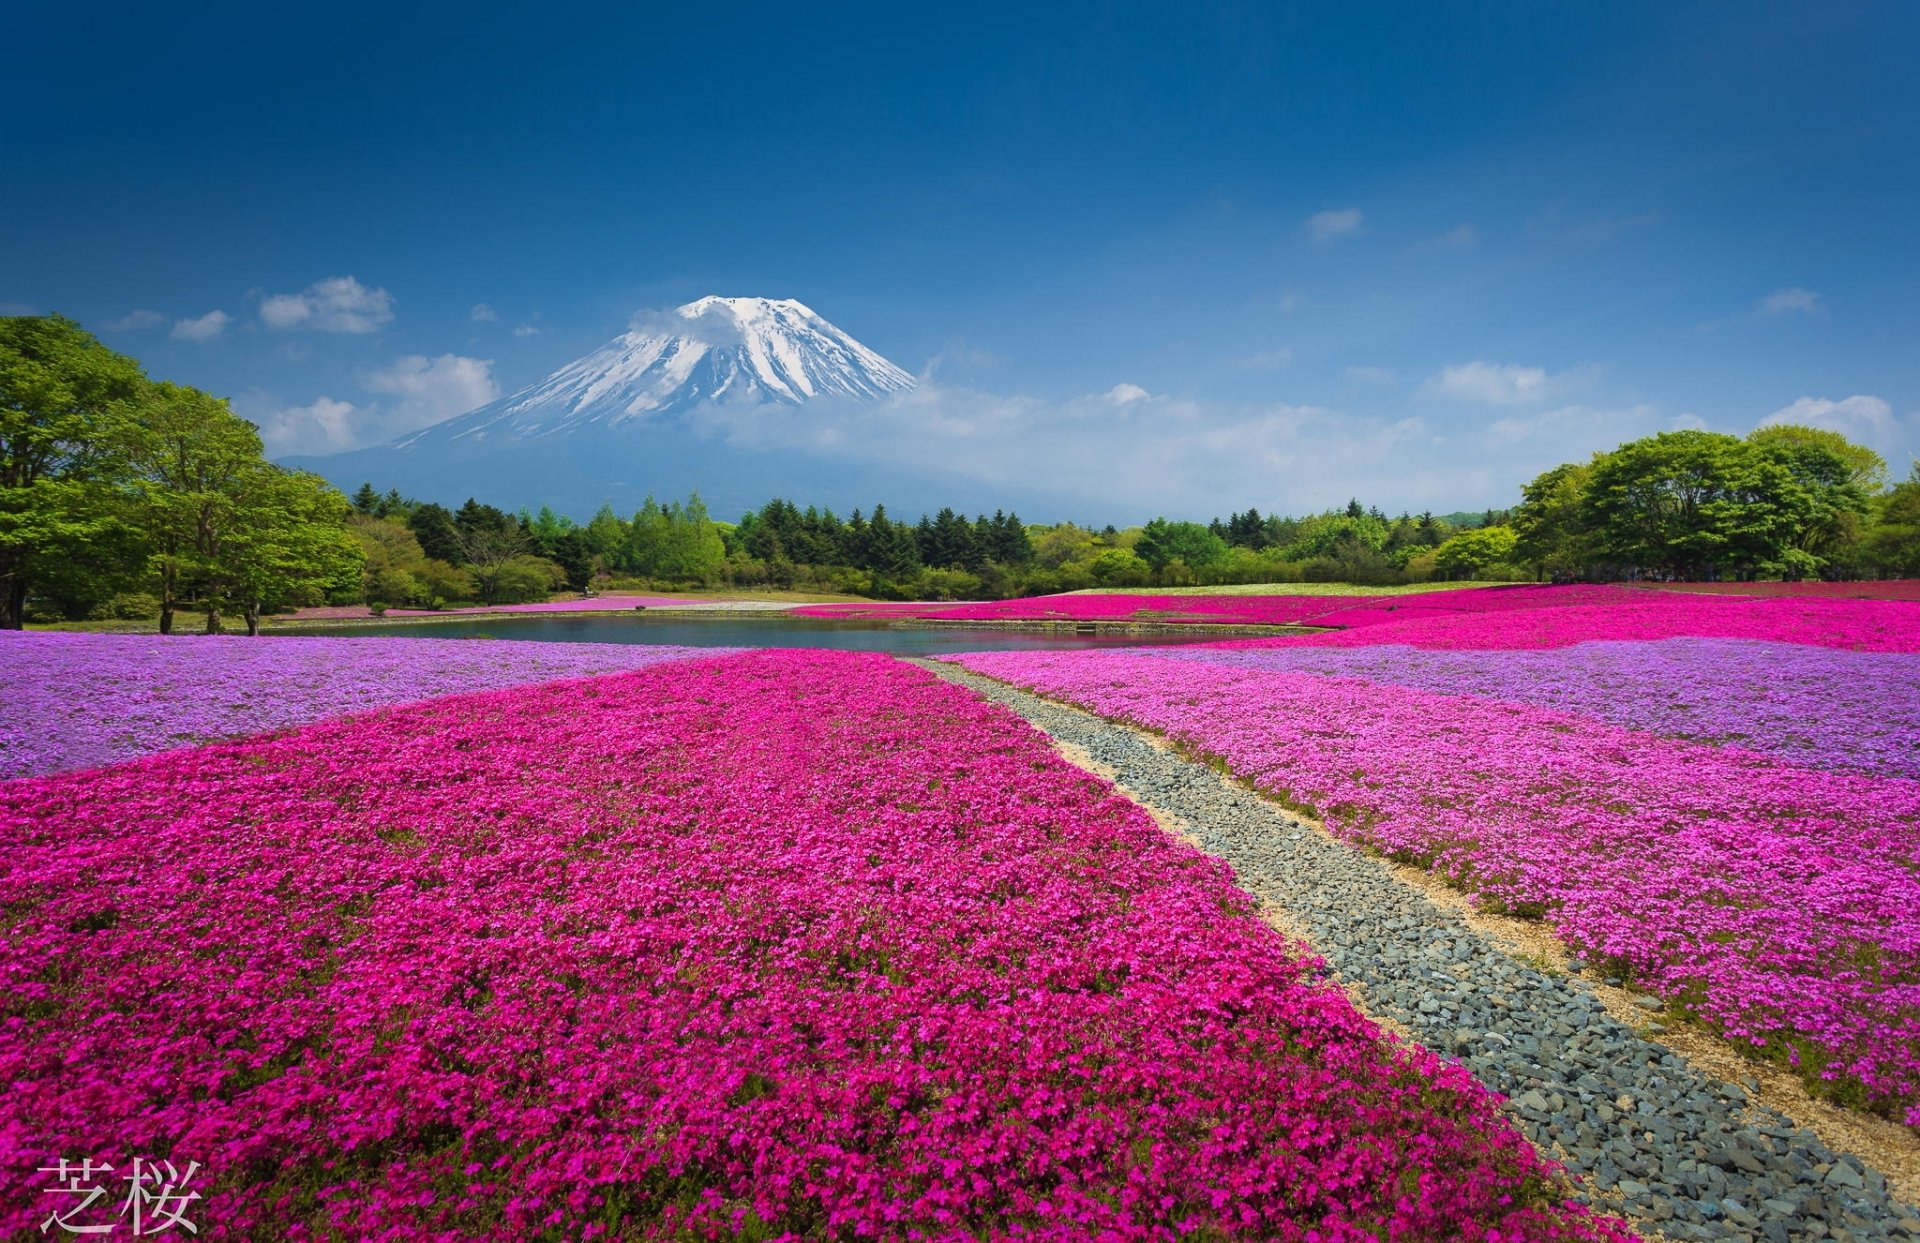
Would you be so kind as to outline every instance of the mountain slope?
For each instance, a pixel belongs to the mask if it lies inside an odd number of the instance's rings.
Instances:
[[[707,297],[637,323],[633,329],[532,386],[396,442],[396,448],[447,443],[468,438],[504,441],[573,434],[588,426],[611,426],[681,413],[706,403],[799,405],[820,397],[876,400],[914,387],[913,377],[795,300]]]
[[[628,332],[527,388],[384,445],[329,456],[286,459],[287,464],[316,471],[349,491],[365,480],[424,499],[455,503],[472,494],[509,506],[546,504],[583,516],[604,501],[631,509],[649,492],[667,498],[698,489],[720,514],[733,512],[777,494],[837,505],[872,504],[862,483],[872,471],[855,463],[774,450],[744,448],[716,430],[719,410],[734,430],[765,416],[802,417],[807,402],[878,402],[914,388],[912,376],[796,300],[706,297],[663,313],[637,316]]]

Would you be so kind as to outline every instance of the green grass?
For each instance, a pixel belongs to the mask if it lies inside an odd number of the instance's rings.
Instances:
[[[1068,594],[1232,595],[1260,596],[1265,595],[1308,596],[1398,596],[1470,588],[1511,585],[1497,582],[1469,580],[1375,587],[1343,583],[1281,583],[1180,587],[1136,587],[1084,589]]]

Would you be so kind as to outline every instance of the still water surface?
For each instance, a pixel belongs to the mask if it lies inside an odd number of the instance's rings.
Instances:
[[[548,616],[482,617],[417,622],[275,629],[274,634],[363,635],[714,646],[826,648],[881,651],[903,656],[922,656],[963,651],[1068,649],[1175,644],[1220,640],[1230,635],[1078,635],[1060,632],[1020,632],[986,629],[892,628],[883,623],[770,616],[766,614],[718,615],[695,618],[650,618],[635,616]]]

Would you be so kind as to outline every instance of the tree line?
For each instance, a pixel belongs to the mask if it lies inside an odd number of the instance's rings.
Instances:
[[[61,617],[156,614],[162,633],[172,631],[176,611],[189,600],[205,612],[208,632],[221,630],[223,615],[239,613],[252,634],[263,612],[319,600],[356,577],[362,557],[346,529],[347,505],[340,493],[315,475],[286,470],[266,461],[257,429],[219,399],[192,388],[149,379],[134,361],[108,349],[70,320],[52,317],[0,317],[0,628],[19,629],[34,606]]]
[[[317,603],[426,607],[544,600],[551,593],[641,588],[806,590],[898,599],[996,598],[1089,588],[1329,581],[1381,584],[1447,579],[1785,578],[1920,575],[1920,472],[1892,488],[1879,455],[1828,430],[1778,425],[1741,437],[1702,431],[1663,432],[1545,472],[1525,486],[1516,508],[1473,515],[1389,514],[1358,502],[1293,518],[1250,509],[1204,523],[1157,518],[1139,527],[1028,523],[1005,511],[967,516],[949,507],[907,522],[878,505],[846,515],[777,498],[731,522],[715,519],[700,498],[647,502],[627,517],[605,506],[583,523],[548,509],[513,512],[470,498],[457,509],[364,485],[349,499],[316,476],[267,463],[257,430],[216,396],[146,377],[136,362],[107,349],[72,321],[57,316],[0,318],[0,629],[38,618],[156,617],[163,633],[183,606],[204,611],[209,632],[237,613],[255,633],[262,614]]]

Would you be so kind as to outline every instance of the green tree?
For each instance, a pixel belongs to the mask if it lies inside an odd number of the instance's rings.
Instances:
[[[1870,494],[1878,493],[1887,486],[1887,462],[1877,451],[1848,440],[1842,433],[1800,424],[1782,423],[1763,426],[1750,433],[1747,438],[1750,443],[1793,449],[1812,447],[1824,450],[1842,462],[1848,481]]]
[[[1511,528],[1518,538],[1512,555],[1544,576],[1583,576],[1598,557],[1586,503],[1593,470],[1589,464],[1568,463],[1542,473],[1522,489],[1522,503],[1513,513]]]
[[[1873,520],[1866,530],[1863,542],[1863,554],[1869,566],[1878,573],[1904,577],[1920,577],[1920,464],[1916,464],[1909,479],[1895,486],[1876,503]]]
[[[69,319],[50,317],[0,317],[0,628],[21,629],[32,585],[56,566],[71,580],[82,565],[118,568],[104,556],[118,517],[117,489],[126,477],[123,428],[145,382],[135,362],[108,349]]]
[[[243,482],[233,528],[215,568],[215,585],[220,597],[240,605],[248,634],[257,636],[263,610],[322,602],[328,586],[358,572],[363,555],[345,526],[351,511],[346,498],[317,475],[286,470],[261,461]]]
[[[1783,552],[1809,509],[1786,466],[1737,437],[1704,431],[1663,432],[1625,444],[1595,460],[1585,508],[1602,552],[1622,564],[1685,578],[1700,578],[1725,569],[1747,578]]]
[[[1087,567],[1092,578],[1102,586],[1111,587],[1143,585],[1149,581],[1152,567],[1132,550],[1114,548],[1101,551]]]
[[[163,382],[149,386],[135,427],[128,436],[129,459],[137,471],[138,510],[150,569],[160,604],[159,632],[171,633],[176,609],[186,593],[198,593],[207,605],[207,633],[217,633],[235,554],[228,544],[250,523],[245,508],[249,487],[258,487],[264,460],[256,427],[231,412],[225,401],[195,389]]]
[[[1176,560],[1191,568],[1197,570],[1224,560],[1227,554],[1226,542],[1202,524],[1187,521],[1169,522],[1163,518],[1156,518],[1145,526],[1133,552],[1155,572],[1159,572]]]
[[[1514,556],[1518,537],[1511,527],[1496,525],[1459,532],[1442,543],[1434,552],[1436,569],[1449,578],[1474,578],[1492,566],[1509,562]]]

